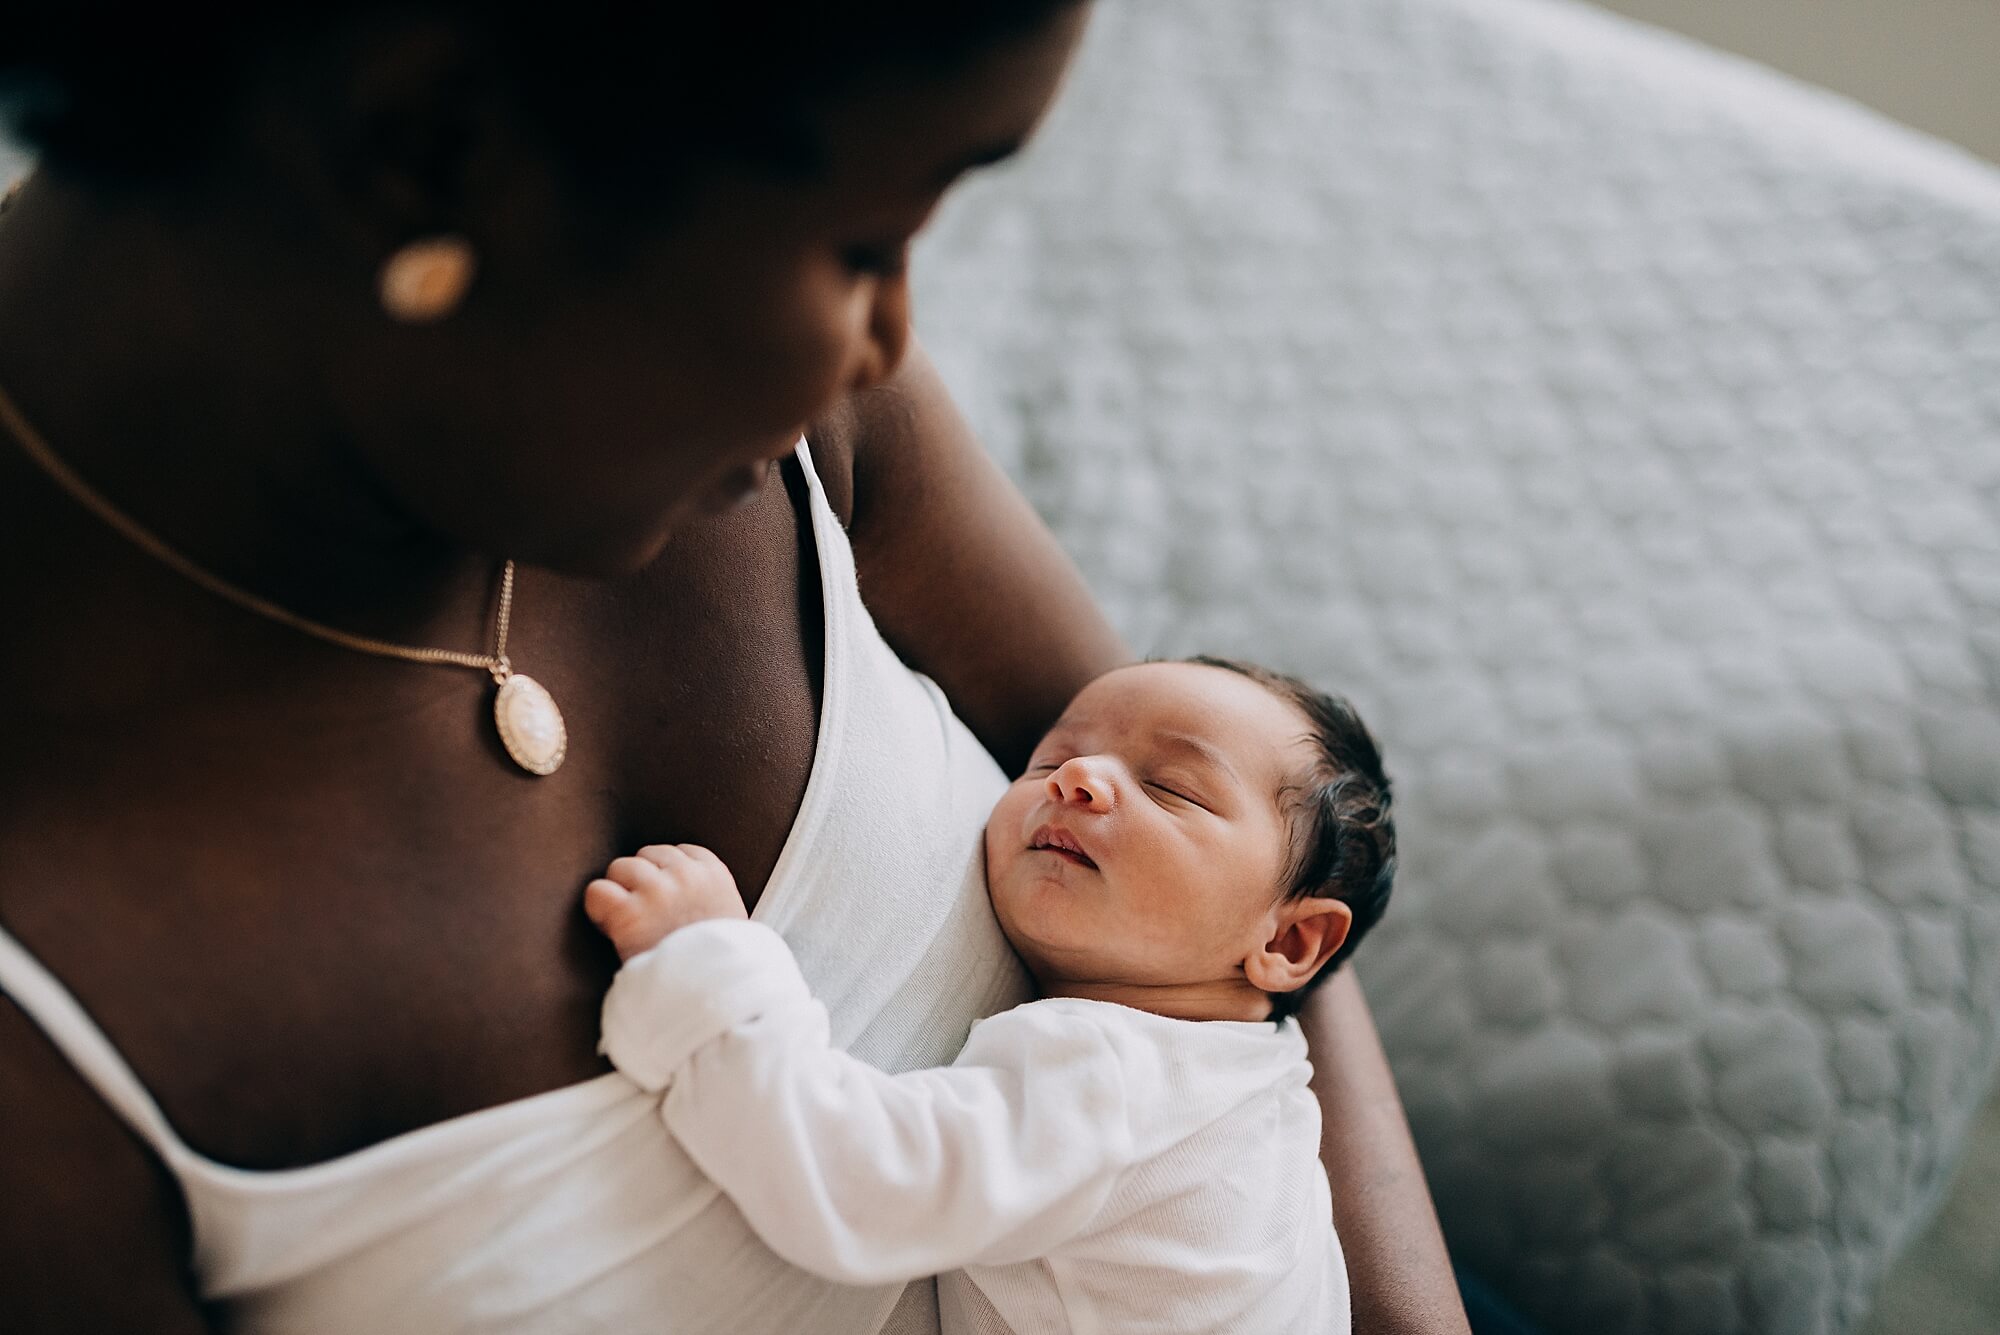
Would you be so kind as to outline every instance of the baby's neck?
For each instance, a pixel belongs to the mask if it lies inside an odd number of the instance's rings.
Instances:
[[[1171,1018],[1190,1020],[1264,1021],[1270,1018],[1271,1004],[1268,995],[1244,981],[1220,980],[1199,983],[1160,985],[1082,981],[1047,978],[1038,980],[1043,997],[1070,997],[1113,1003]]]

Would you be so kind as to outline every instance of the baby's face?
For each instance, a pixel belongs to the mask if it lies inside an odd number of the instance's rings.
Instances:
[[[1279,799],[1282,787],[1311,761],[1306,718],[1256,682],[1224,669],[1185,663],[1151,663],[1121,668],[1095,680],[1076,697],[994,809],[985,832],[989,894],[1005,934],[1039,980],[1160,986],[1240,979],[1244,958],[1270,940],[1291,831]]]

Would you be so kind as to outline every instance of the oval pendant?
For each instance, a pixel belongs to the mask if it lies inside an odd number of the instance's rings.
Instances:
[[[511,758],[525,771],[540,776],[551,774],[560,766],[566,754],[567,740],[565,722],[551,694],[531,677],[516,673],[509,675],[499,689],[494,705],[495,720],[502,743]]]

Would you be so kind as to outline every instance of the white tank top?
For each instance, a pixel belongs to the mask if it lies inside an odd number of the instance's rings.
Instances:
[[[262,1333],[625,1332],[853,1335],[936,1333],[934,1284],[863,1288],[832,1285],[779,1261],[676,1145],[655,1115],[656,1101],[616,1073],[431,1125],[333,1160],[293,1170],[254,1173],[214,1162],[188,1148],[82,1006],[12,938],[0,930],[0,985],[171,1170],[187,1199],[198,1285],[233,1330]],[[753,916],[781,933],[833,1018],[835,1043],[890,1071],[950,1063],[975,1019],[1029,999],[1029,983],[993,921],[982,882],[981,829],[1006,780],[932,682],[904,666],[882,639],[859,596],[850,546],[801,442],[796,452],[805,474],[824,603],[825,664],[820,724],[810,779],[792,829]]]

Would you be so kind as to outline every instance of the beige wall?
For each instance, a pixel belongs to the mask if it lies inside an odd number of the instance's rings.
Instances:
[[[1748,56],[1859,99],[1897,119],[1959,143],[2000,163],[2000,0],[1598,0],[1609,8]]]

